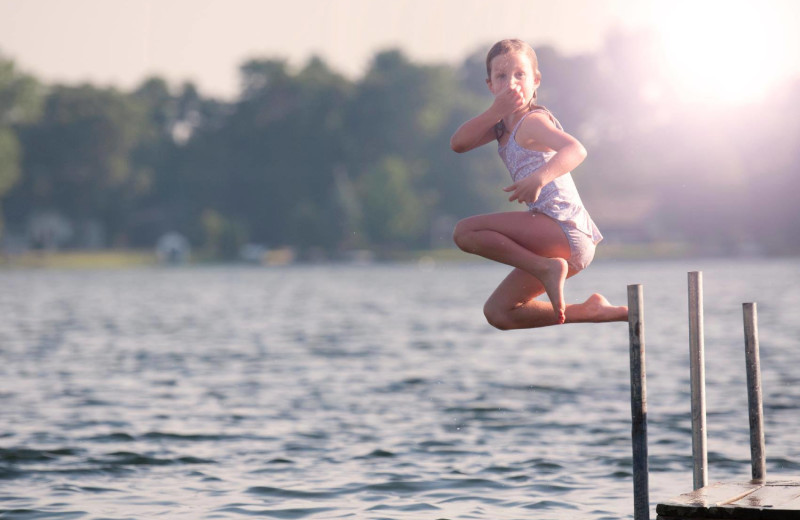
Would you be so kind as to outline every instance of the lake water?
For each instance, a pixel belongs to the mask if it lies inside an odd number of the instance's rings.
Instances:
[[[627,324],[574,325],[500,333],[483,322],[482,302],[507,271],[491,263],[406,265],[153,269],[122,271],[3,271],[0,279],[0,518],[139,519],[232,519],[256,517],[286,519],[615,519],[632,517],[629,362]],[[758,301],[769,477],[800,475],[800,264],[795,259],[767,261],[598,262],[567,284],[567,302],[578,302],[597,291],[624,305],[627,284],[644,284],[646,333],[651,504],[690,490],[692,484],[686,272],[704,271],[709,462],[710,482],[750,479],[741,302]]]

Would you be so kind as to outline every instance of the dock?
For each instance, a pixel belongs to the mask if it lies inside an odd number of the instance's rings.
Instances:
[[[657,505],[657,520],[682,520],[686,519],[707,520],[725,519],[748,520],[800,520],[800,478],[794,478],[770,481],[750,481],[738,483],[721,483],[713,484],[685,494],[680,495]]]
[[[702,271],[689,272],[688,287],[689,298],[690,366],[692,433],[693,490],[658,504],[656,508],[657,520],[800,520],[800,478],[784,477],[768,480],[766,476],[766,461],[757,318],[757,307],[755,303],[743,303],[745,366],[747,379],[751,466],[751,481],[708,484],[706,425]],[[650,520],[648,481],[647,414],[643,290],[641,285],[628,285],[631,381],[634,505],[634,520]]]

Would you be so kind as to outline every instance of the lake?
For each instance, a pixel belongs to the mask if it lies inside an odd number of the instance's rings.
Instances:
[[[99,271],[0,270],[0,518],[129,519],[232,519],[256,517],[286,519],[632,519],[632,497],[628,336],[626,323],[568,325],[535,330],[499,332],[485,323],[480,308],[507,269],[490,263],[434,263],[355,266],[201,267]],[[709,482],[750,480],[747,402],[741,303],[758,302],[769,477],[800,475],[800,265],[796,259],[773,260],[599,261],[567,283],[566,300],[572,304],[600,291],[616,304],[625,304],[627,284],[644,284],[651,505],[692,489],[688,348],[687,271],[704,272],[709,466]]]

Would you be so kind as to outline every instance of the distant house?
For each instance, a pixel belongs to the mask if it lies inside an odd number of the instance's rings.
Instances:
[[[28,242],[30,246],[34,249],[51,251],[67,245],[74,236],[75,232],[74,227],[70,221],[58,213],[54,212],[40,212],[32,215],[29,219],[27,228]]]
[[[161,264],[175,265],[187,263],[190,259],[191,249],[188,239],[182,235],[176,232],[169,232],[160,237],[156,246],[156,255]]]

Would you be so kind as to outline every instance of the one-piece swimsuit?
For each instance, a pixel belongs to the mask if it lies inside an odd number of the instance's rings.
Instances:
[[[587,267],[594,257],[595,247],[602,239],[602,235],[585,208],[569,171],[544,186],[537,200],[527,205],[532,213],[541,213],[555,220],[561,227],[568,239],[571,255],[567,262],[574,271],[579,271]],[[523,121],[532,113],[544,113],[551,119],[558,129],[562,130],[561,123],[546,109],[542,107],[533,110],[524,116],[515,126],[505,144],[499,144],[498,153],[508,169],[514,182],[525,178],[544,165],[555,155],[555,151],[545,152],[524,148],[516,142],[515,136]]]

